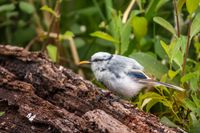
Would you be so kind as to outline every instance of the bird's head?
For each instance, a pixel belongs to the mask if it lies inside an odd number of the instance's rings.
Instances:
[[[89,63],[91,64],[91,68],[93,72],[100,71],[102,71],[106,69],[106,66],[112,58],[113,56],[113,55],[106,52],[99,52],[95,53],[95,54],[91,56],[90,61],[82,61],[78,64],[85,64]]]

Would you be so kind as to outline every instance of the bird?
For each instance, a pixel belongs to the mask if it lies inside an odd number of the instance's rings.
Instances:
[[[98,81],[102,83],[112,92],[116,94],[125,98],[132,98],[136,96],[144,87],[153,86],[164,86],[170,88],[172,88],[179,91],[184,91],[184,89],[175,85],[174,85],[167,83],[157,81],[152,79],[148,76],[146,75],[144,71],[144,67],[134,59],[120,55],[107,53],[108,52],[98,52],[94,54],[93,54],[90,59],[89,61],[82,61],[78,64],[91,64],[91,68],[97,80]]]

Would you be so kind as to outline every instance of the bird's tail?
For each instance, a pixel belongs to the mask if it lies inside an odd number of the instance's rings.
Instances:
[[[182,88],[175,85],[170,84],[156,81],[151,79],[141,79],[137,81],[144,84],[147,84],[155,86],[164,86],[169,88],[173,88],[173,89],[181,91],[185,91],[186,90]]]

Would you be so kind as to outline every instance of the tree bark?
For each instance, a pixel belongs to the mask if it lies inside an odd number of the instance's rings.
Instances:
[[[132,105],[122,100],[118,101],[110,102],[110,98],[104,96],[101,90],[90,82],[84,79],[70,70],[61,66],[52,63],[45,54],[38,52],[28,52],[22,48],[10,46],[0,45],[0,112],[5,112],[0,117],[0,133],[15,132],[23,133],[38,132],[54,133],[65,132],[73,133],[71,132],[110,133],[151,133],[149,132],[158,133],[162,132],[165,133],[183,132],[181,130],[168,127],[160,123],[158,118],[151,114],[140,111],[132,106]]]

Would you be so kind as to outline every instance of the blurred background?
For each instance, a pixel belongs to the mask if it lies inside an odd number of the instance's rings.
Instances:
[[[63,65],[73,70],[86,78],[95,82],[89,66],[78,66],[79,60],[88,60],[92,54],[101,51],[118,54],[134,58],[145,67],[145,71],[151,76],[156,79],[165,82],[173,83],[186,89],[186,93],[178,93],[162,87],[154,89],[154,92],[141,93],[133,102],[141,109],[155,114],[160,117],[164,123],[169,123],[173,126],[179,126],[189,131],[200,131],[198,124],[200,124],[200,100],[199,96],[200,80],[200,38],[199,34],[200,28],[200,11],[199,6],[200,0],[0,0],[0,44],[8,44],[23,47],[30,51],[43,51],[50,57],[53,62]]]

